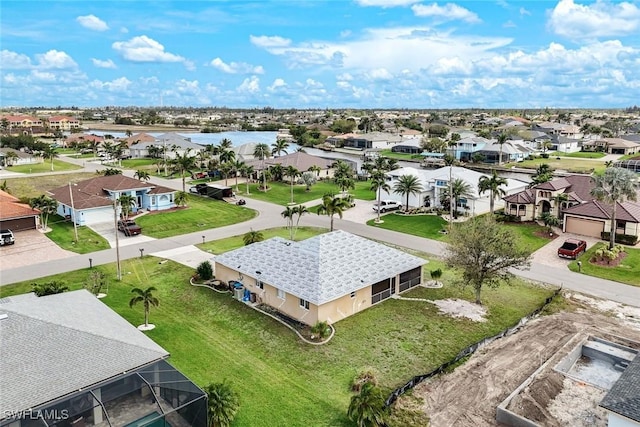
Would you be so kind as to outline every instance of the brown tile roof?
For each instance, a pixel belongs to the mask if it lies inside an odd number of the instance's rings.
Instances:
[[[590,193],[595,184],[589,175],[571,175],[569,176],[555,179],[535,186],[531,189],[527,189],[515,194],[503,198],[503,200],[512,203],[535,203],[535,190],[556,191],[564,189],[563,193],[568,194],[568,200],[582,202],[592,200]]]
[[[21,203],[19,199],[12,195],[4,191],[0,190],[0,219],[4,220],[27,217],[31,216],[31,217],[39,215],[40,211],[32,208],[27,204]]]
[[[577,215],[600,219],[611,219],[612,209],[612,205],[607,204],[593,199],[592,201],[571,207],[563,211],[564,213]],[[617,203],[616,214],[616,219],[636,223],[640,223],[640,204],[632,202],[625,202],[621,203]]]
[[[526,204],[531,204],[535,202],[535,198],[534,191],[530,189],[526,189],[522,191],[505,197],[502,199],[509,203]]]
[[[163,194],[176,192],[175,190],[165,187],[127,177],[123,175],[113,175],[109,176],[102,176],[79,182],[75,185],[71,186],[73,197],[74,205],[76,209],[86,209],[100,207],[109,206],[113,203],[108,197],[108,191],[115,192],[138,190],[147,190],[152,194]],[[71,206],[71,198],[69,192],[69,186],[66,185],[50,191],[53,198],[59,202],[68,206]]]
[[[296,152],[294,153],[274,158],[265,159],[265,168],[277,164],[279,164],[286,168],[288,166],[293,166],[301,172],[307,171],[311,166],[316,165],[323,169],[327,169],[331,168],[334,162],[333,160],[326,159],[308,154],[303,152]],[[251,165],[258,170],[262,168],[262,160],[257,159],[246,163]]]

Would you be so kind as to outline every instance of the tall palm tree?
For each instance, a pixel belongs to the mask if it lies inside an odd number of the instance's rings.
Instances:
[[[349,190],[355,188],[355,183],[354,179],[348,176],[340,175],[342,176],[334,176],[334,183],[340,188],[341,192],[341,193],[345,193]]]
[[[490,194],[490,214],[494,214],[494,203],[496,198],[504,196],[506,193],[502,187],[507,185],[508,181],[504,178],[498,175],[496,170],[492,170],[492,176],[484,176],[480,177],[478,184],[478,191],[480,195],[481,195],[488,191]]]
[[[295,180],[297,177],[301,175],[300,171],[294,166],[290,165],[285,168],[284,175],[290,177],[290,203],[293,204],[294,202],[293,197],[293,192]]]
[[[358,427],[379,427],[386,426],[386,421],[388,413],[388,409],[385,405],[384,397],[379,387],[369,381],[362,385],[360,392],[352,397],[349,406],[347,414],[350,419],[356,422]]]
[[[334,231],[334,215],[337,214],[341,219],[344,210],[348,208],[348,203],[344,198],[336,197],[333,193],[328,193],[323,196],[322,203],[317,210],[317,215],[326,215],[330,217],[330,231]]]
[[[190,175],[190,170],[194,169],[196,161],[195,157],[190,155],[191,148],[187,148],[183,153],[184,154],[175,153],[175,157],[171,161],[173,169],[180,174],[182,181],[182,191],[186,193],[186,176],[188,172]]]
[[[239,408],[239,400],[237,395],[225,381],[221,383],[212,383],[206,386],[205,391],[208,398],[208,419],[209,427],[229,427],[231,424]]]
[[[254,172],[254,170],[253,166],[252,166],[244,164],[243,165],[240,171],[241,175],[245,178],[246,190],[246,194],[249,195],[250,193],[249,186],[250,178]]]
[[[602,175],[595,175],[595,186],[591,191],[591,195],[597,199],[611,205],[610,234],[609,249],[611,250],[615,245],[615,238],[617,205],[627,200],[637,201],[637,193],[640,186],[638,175],[627,169],[616,167],[606,168]]]
[[[149,181],[151,177],[149,173],[147,171],[143,170],[137,170],[134,174],[134,178],[136,178],[141,181]]]
[[[36,209],[40,211],[40,220],[41,228],[45,231],[48,227],[48,221],[49,215],[56,213],[57,207],[57,202],[53,199],[44,195],[40,195],[39,197],[33,198],[29,200],[29,204],[32,209]]]
[[[227,162],[231,162],[235,160],[236,156],[235,152],[229,149],[225,149],[220,151],[219,158],[220,162],[223,163]]]
[[[550,164],[543,163],[537,166],[534,176],[533,174],[532,179],[530,187],[546,182],[551,181],[553,177],[553,171],[549,165]]]
[[[410,195],[414,195],[418,194],[424,190],[420,182],[418,177],[414,175],[402,175],[395,184],[393,188],[394,193],[399,194],[406,196],[406,205],[405,210],[409,210],[409,199]]]
[[[183,191],[180,191],[176,192],[174,197],[174,201],[177,206],[184,206],[187,204],[188,198],[188,193]]]
[[[450,197],[452,193],[451,188],[453,177],[452,170],[453,172],[453,167],[456,163],[456,158],[450,154],[446,154],[443,158],[444,164],[449,167],[449,172],[448,193]],[[449,225],[450,228],[451,226],[454,214],[454,209],[453,200],[449,199],[449,218],[450,220]]]
[[[296,221],[296,223],[294,228],[293,239],[291,240],[294,240],[297,233],[297,231],[299,227],[299,223],[301,219],[301,217],[309,212],[308,209],[303,205],[301,204],[293,208],[293,213],[297,216]]]
[[[502,132],[497,137],[497,143],[498,143],[500,147],[499,154],[498,165],[502,165],[502,161],[503,145],[507,142],[508,138],[508,136],[506,133]]]
[[[317,175],[315,176],[319,176],[321,170],[320,166],[316,165],[313,165],[308,168],[309,173],[310,172],[313,172]]]
[[[118,200],[118,204],[121,208],[122,213],[124,217],[124,219],[128,219],[130,214],[131,214],[133,209],[136,205],[137,202],[135,197],[130,194],[121,194]]]
[[[455,207],[454,212],[454,218],[458,218],[458,214],[457,207],[459,199],[463,197],[472,197],[473,193],[472,186],[462,179],[460,178],[455,178],[451,183],[451,193],[446,195],[453,201]]]
[[[278,155],[279,157],[284,151],[284,154],[288,154],[287,150],[289,147],[289,142],[286,140],[282,139],[278,139],[275,143],[271,145],[272,149],[271,153],[274,155]]]
[[[258,230],[256,230],[250,229],[250,231],[244,234],[243,237],[243,242],[245,246],[247,246],[254,243],[263,241],[264,240],[264,236],[262,232]]]
[[[130,300],[129,304],[130,308],[139,303],[142,303],[144,308],[144,324],[146,328],[148,325],[148,319],[150,308],[151,306],[156,307],[159,305],[159,300],[151,293],[157,290],[155,287],[151,286],[144,290],[136,287],[130,291],[136,295]]]
[[[266,192],[267,188],[265,168],[265,160],[269,154],[269,146],[265,143],[260,143],[255,146],[253,155],[257,158],[261,159],[261,164],[263,183],[263,191]]]
[[[230,150],[233,146],[233,145],[232,141],[227,138],[225,138],[221,140],[219,146],[218,146],[221,151],[224,150]]]
[[[232,164],[229,162],[223,162],[219,167],[220,172],[221,172],[224,177],[225,182],[225,186],[227,186],[227,182],[228,176],[231,172],[233,168]]]
[[[388,195],[389,193],[390,187],[386,180],[386,177],[383,171],[376,170],[372,173],[371,178],[371,191],[376,192],[377,196],[377,203],[380,207],[381,197],[381,191],[385,191]],[[377,214],[376,222],[379,223],[380,221],[380,209],[378,209]]]
[[[50,160],[50,170],[54,172],[54,164],[53,162],[54,158],[58,157],[58,153],[56,148],[50,145],[47,145],[44,150],[44,157],[49,160]]]
[[[241,172],[241,171],[245,164],[243,161],[239,160],[235,160],[231,162],[232,170],[231,172],[234,174],[235,178],[235,192],[237,193],[239,192],[238,185],[238,176]]]
[[[281,212],[281,216],[282,216],[286,219],[287,223],[287,228],[289,232],[289,240],[293,240],[293,218],[295,213],[293,208],[289,206],[287,206],[284,211]]]

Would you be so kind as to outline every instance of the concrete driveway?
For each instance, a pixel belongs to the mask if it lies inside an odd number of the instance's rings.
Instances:
[[[89,228],[100,235],[108,241],[111,248],[115,247],[116,232],[115,227],[113,222],[109,221],[110,222],[98,223],[89,226]],[[126,246],[138,244],[156,240],[143,234],[134,236],[125,236],[123,232],[118,232],[119,246]]]
[[[15,244],[0,247],[0,270],[10,269],[27,266],[36,263],[56,260],[76,256],[75,253],[62,249],[38,230],[28,230],[15,233]]]
[[[561,258],[557,256],[557,249],[562,246],[565,240],[572,238],[584,240],[587,242],[587,248],[591,248],[595,244],[601,240],[593,237],[581,236],[569,233],[561,233],[558,237],[550,242],[546,245],[533,253],[532,261],[540,264],[558,267],[567,268],[568,265],[572,260]]]

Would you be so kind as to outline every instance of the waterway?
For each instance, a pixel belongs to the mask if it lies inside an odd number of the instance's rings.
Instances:
[[[172,132],[190,139],[194,143],[205,145],[215,144],[219,144],[222,139],[230,139],[234,146],[239,146],[246,143],[265,143],[270,145],[276,142],[276,138],[277,132],[273,131],[248,131],[246,132],[236,131],[230,132],[211,133],[189,132]],[[115,138],[126,138],[125,132],[117,132],[98,130],[87,130],[83,133],[98,135],[98,136],[111,135]],[[155,137],[169,132],[144,132]]]

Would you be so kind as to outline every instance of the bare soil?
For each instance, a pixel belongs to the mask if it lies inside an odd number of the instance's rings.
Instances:
[[[567,295],[567,299],[571,304],[572,311],[566,311],[532,320],[514,335],[498,340],[477,352],[463,365],[457,368],[451,373],[434,378],[419,385],[414,389],[413,396],[423,401],[422,408],[430,418],[432,427],[498,425],[495,419],[496,407],[537,369],[552,357],[562,358],[573,346],[576,339],[590,334],[615,341],[621,336],[640,342],[640,309],[618,305],[612,305],[605,301],[597,301],[581,295]],[[552,426],[571,425],[583,425],[572,418],[574,412],[583,417],[586,412],[590,418],[588,408],[575,411],[581,400],[579,393],[564,393],[564,376],[546,368],[528,388],[513,401],[514,411],[544,425]],[[553,361],[548,365],[552,367],[557,363]]]

